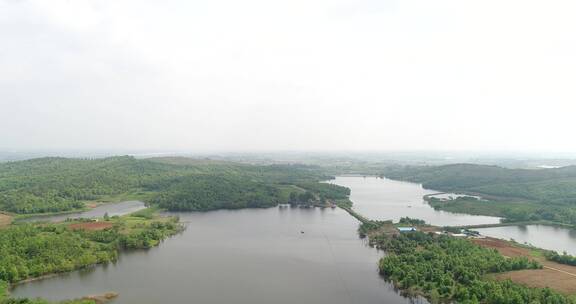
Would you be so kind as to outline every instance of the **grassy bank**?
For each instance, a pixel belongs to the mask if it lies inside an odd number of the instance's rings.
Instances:
[[[469,196],[460,197],[452,199],[439,199],[432,196],[425,196],[424,198],[434,209],[456,213],[499,217],[503,218],[501,223],[480,225],[468,225],[462,227],[469,228],[482,228],[525,225],[544,225],[568,228],[576,228],[573,224],[536,218],[531,220],[521,220],[531,217],[527,215],[536,212],[540,207],[535,202],[516,202],[498,201],[479,199]]]

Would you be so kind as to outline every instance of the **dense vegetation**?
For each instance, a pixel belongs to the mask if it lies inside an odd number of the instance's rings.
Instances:
[[[499,216],[515,221],[542,220],[576,225],[576,166],[552,169],[531,170],[521,169],[508,169],[494,166],[462,164],[435,167],[397,167],[389,168],[385,175],[389,178],[414,182],[422,183],[425,188],[449,192],[463,192],[481,195],[488,200],[479,200],[472,197],[457,198],[450,201],[428,198],[434,207],[442,210]]]
[[[94,200],[109,195],[115,195],[128,192],[139,188],[154,179],[154,174],[164,174],[165,170],[158,164],[150,162],[141,162],[129,157],[114,157],[105,159],[93,160],[88,160],[57,158],[46,158],[0,164],[0,209],[16,213],[39,213],[64,211],[83,207],[82,201]]]
[[[294,185],[290,191],[287,202],[292,205],[309,206],[335,206],[338,204],[344,204],[347,206],[351,207],[351,203],[349,199],[350,191],[348,188],[333,184],[313,182],[306,183],[301,183]]]
[[[8,282],[15,282],[52,273],[65,272],[100,263],[105,263],[116,260],[119,250],[125,248],[135,249],[152,247],[161,240],[178,231],[179,225],[172,219],[145,220],[141,218],[125,217],[112,219],[110,223],[111,228],[96,231],[70,228],[70,222],[55,224],[31,224],[13,225],[0,231],[0,280]]]
[[[403,217],[399,219],[399,224],[404,225],[424,225],[426,224],[424,220],[411,218],[409,217]]]
[[[56,304],[43,299],[30,299],[26,298],[22,299],[18,299],[10,298],[3,300],[0,297],[0,304]],[[87,300],[81,299],[79,300],[73,300],[58,302],[58,304],[98,304],[93,300]]]
[[[553,251],[546,251],[544,255],[546,259],[562,264],[568,264],[566,265],[576,266],[576,257],[571,255],[568,255],[565,251],[562,255],[557,252]]]
[[[279,200],[279,190],[272,185],[256,182],[240,177],[229,176],[231,177],[208,175],[200,175],[196,176],[188,176],[175,180],[164,190],[152,200],[152,203],[167,209],[177,211],[196,211],[216,209],[234,209],[250,207],[269,207],[278,204]]]
[[[389,223],[391,226],[392,222],[390,221],[384,221],[370,220],[372,221],[368,221],[362,222],[359,226],[358,231],[359,235],[361,238],[365,238],[368,234],[370,232],[376,231],[384,225]]]
[[[325,183],[314,183],[311,182],[307,183],[300,183],[296,186],[305,189],[318,195],[320,200],[324,201],[325,200],[340,201],[347,200],[350,194],[350,189],[348,188],[333,184]]]
[[[296,165],[273,165],[261,166],[206,160],[197,160],[185,158],[164,158],[144,160],[125,156],[99,159],[43,158],[16,162],[0,163],[0,210],[21,214],[60,212],[83,208],[86,201],[114,199],[116,197],[144,196],[151,201],[171,210],[209,210],[223,208],[264,207],[275,205],[281,201],[280,193],[287,185],[301,183],[311,187],[320,180],[330,178],[315,167]],[[323,190],[325,186],[317,186],[314,191],[323,191],[318,195],[326,195]]]
[[[50,225],[46,226],[34,225],[22,225],[4,229],[0,234],[0,280],[15,282],[32,277],[37,277],[49,273],[69,271],[89,265],[111,261],[116,259],[116,252],[113,247],[103,243],[93,242],[80,233],[72,231],[61,225]]]
[[[384,235],[374,236],[372,241],[389,254],[381,260],[379,266],[381,273],[393,281],[406,292],[413,294],[421,294],[430,299],[432,303],[439,303],[443,301],[454,301],[458,303],[492,303],[503,304],[542,303],[576,303],[574,299],[568,298],[549,289],[530,288],[508,281],[498,281],[486,278],[486,274],[525,269],[540,268],[539,264],[526,258],[505,258],[496,251],[478,246],[465,239],[460,239],[444,235],[438,236],[421,232],[411,232],[392,237]]]

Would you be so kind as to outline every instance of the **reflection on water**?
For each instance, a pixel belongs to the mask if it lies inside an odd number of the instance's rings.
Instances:
[[[36,216],[22,219],[18,222],[37,222],[41,221],[46,222],[58,222],[63,221],[69,218],[71,219],[80,218],[90,218],[103,217],[107,212],[109,216],[123,215],[135,212],[142,209],[146,208],[144,203],[140,201],[126,201],[124,202],[104,204],[90,210],[83,212],[56,215]]]
[[[184,232],[163,242],[159,247],[146,251],[136,251],[120,255],[119,261],[106,267],[96,267],[89,271],[81,271],[17,286],[12,292],[16,297],[44,297],[55,300],[114,291],[121,295],[114,303],[121,304],[162,303],[187,303],[220,304],[224,303],[267,304],[272,303],[357,304],[406,303],[414,302],[399,295],[392,286],[380,277],[377,270],[377,261],[383,254],[366,245],[357,235],[358,222],[341,209],[328,209],[271,208],[199,213],[176,213],[188,227]],[[417,303],[428,303],[422,299],[416,299]]]
[[[423,200],[423,196],[429,194],[437,193],[438,191],[427,190],[418,184],[398,181],[382,178],[373,177],[341,176],[331,182],[351,189],[351,199],[353,203],[353,209],[365,216],[372,219],[397,221],[402,217],[408,216],[414,218],[422,219],[431,224],[441,226],[452,226],[482,224],[499,223],[500,218],[495,217],[458,214],[435,210]]]

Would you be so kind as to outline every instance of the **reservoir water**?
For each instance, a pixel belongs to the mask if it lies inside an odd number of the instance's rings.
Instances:
[[[385,220],[390,219],[397,221],[400,217],[407,216],[422,219],[433,225],[442,226],[477,225],[482,224],[499,223],[499,218],[495,217],[466,215],[434,210],[422,199],[424,195],[436,193],[437,191],[426,190],[418,184],[373,177],[341,176],[330,182],[351,188],[351,199],[354,204],[352,208],[368,218]],[[576,230],[559,227],[536,225],[528,226],[513,226],[476,229],[483,235],[509,240],[513,239],[520,243],[527,243],[542,248],[561,252],[565,251],[576,256]],[[440,197],[458,196],[451,194],[445,194]]]
[[[114,291],[121,295],[113,302],[118,304],[163,303],[237,303],[241,304],[296,303],[364,304],[379,303],[428,303],[422,299],[405,299],[377,273],[377,262],[383,253],[369,247],[357,235],[358,222],[341,209],[306,209],[280,207],[267,209],[226,210],[201,213],[176,213],[188,227],[183,233],[166,240],[157,248],[123,253],[117,263],[62,275],[19,285],[12,290],[12,295],[18,297],[44,297],[54,301]],[[398,219],[404,216],[423,219],[432,224],[441,226],[452,225],[498,223],[498,218],[449,213],[434,210],[422,200],[422,196],[434,192],[423,189],[420,185],[370,177],[347,177],[339,177],[331,182],[351,188],[351,197],[356,211],[372,219]],[[549,249],[575,253],[576,234],[573,230],[543,226],[480,228],[483,234],[529,243]]]
[[[440,226],[451,226],[500,223],[500,218],[495,217],[460,214],[434,210],[431,206],[424,201],[423,196],[429,194],[437,193],[438,191],[427,190],[418,184],[375,177],[341,176],[330,182],[352,189],[350,198],[353,203],[353,209],[368,218],[378,220],[392,220],[397,221],[402,217],[408,216],[414,218],[422,219],[430,224]]]
[[[113,303],[122,304],[161,303],[195,303],[212,304],[233,303],[258,304],[281,303],[350,304],[412,303],[394,290],[393,286],[381,278],[377,270],[377,261],[383,254],[368,246],[357,235],[358,222],[344,211],[339,209],[270,208],[229,211],[224,210],[202,213],[177,213],[188,228],[184,232],[165,241],[158,247],[152,249],[122,253],[118,263],[22,284],[12,290],[12,295],[18,297],[43,297],[52,300],[59,300],[114,291],[121,295]],[[420,303],[428,303],[421,299],[412,301]]]

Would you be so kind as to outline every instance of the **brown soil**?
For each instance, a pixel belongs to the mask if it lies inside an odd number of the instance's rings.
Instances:
[[[5,227],[11,224],[12,220],[12,217],[8,215],[1,213],[0,214],[0,228]]]
[[[498,274],[494,277],[502,280],[507,279],[532,287],[548,287],[565,294],[576,294],[576,267],[548,261],[543,257],[539,256],[532,256],[531,251],[526,248],[519,247],[510,242],[498,239],[488,238],[483,239],[474,239],[473,242],[484,247],[493,248],[497,250],[504,256],[513,257],[524,256],[537,261],[543,265],[543,269],[514,271]]]
[[[438,227],[434,226],[417,226],[417,230],[418,229],[421,231],[426,233],[433,232],[441,231],[442,230]]]
[[[490,238],[486,238],[482,239],[473,239],[472,241],[477,244],[484,247],[491,248],[498,250],[502,255],[510,257],[529,256],[531,255],[529,249],[513,246],[510,242],[498,239]]]
[[[576,294],[576,275],[572,275],[565,273],[559,272],[555,270],[544,268],[545,269],[533,270],[529,270],[513,271],[499,274],[495,276],[497,279],[502,280],[509,279],[515,282],[523,284],[527,286],[543,288],[548,287],[565,294]]]
[[[387,223],[383,225],[377,230],[369,233],[369,235],[377,235],[384,234],[390,236],[399,234],[399,233],[395,226],[391,223]]]
[[[69,225],[70,228],[73,229],[94,230],[101,230],[112,227],[114,223],[106,222],[88,222],[84,223],[78,223]]]
[[[91,203],[86,203],[86,207],[90,208],[91,209],[98,207],[100,204],[96,202],[89,202]]]

